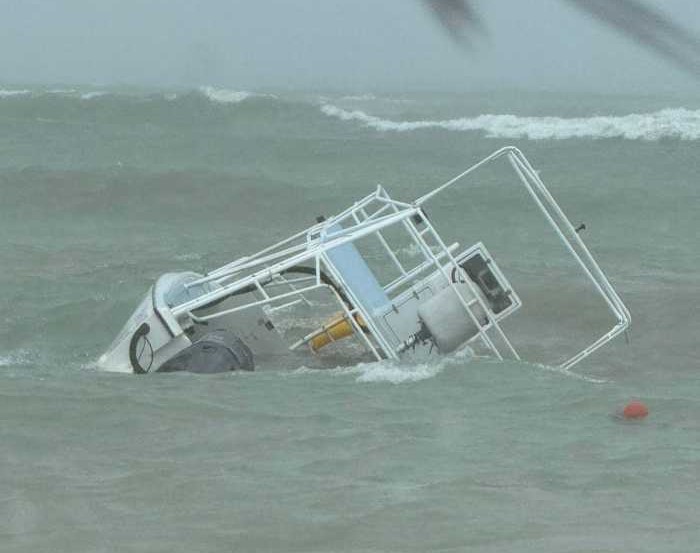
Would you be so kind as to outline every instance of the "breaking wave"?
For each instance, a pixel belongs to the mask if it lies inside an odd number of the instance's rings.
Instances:
[[[6,367],[19,366],[26,365],[32,362],[34,355],[30,352],[26,350],[18,350],[16,351],[7,353],[0,355],[0,367]]]
[[[485,114],[469,117],[442,119],[427,117],[423,119],[407,120],[378,116],[353,107],[343,106],[342,101],[355,102],[376,102],[380,105],[411,100],[385,98],[367,94],[330,98],[294,96],[278,96],[269,93],[204,86],[196,89],[160,91],[125,91],[106,89],[88,85],[83,88],[42,88],[30,89],[19,86],[0,88],[0,101],[9,105],[17,103],[36,102],[37,107],[42,107],[41,117],[48,120],[52,109],[60,109],[60,105],[51,102],[41,105],[44,99],[57,97],[91,106],[99,101],[100,106],[114,102],[116,115],[124,106],[153,105],[160,101],[190,110],[193,97],[212,104],[223,110],[234,109],[238,111],[247,108],[249,101],[261,117],[269,115],[257,102],[261,101],[270,108],[274,105],[276,116],[283,110],[290,110],[308,116],[315,112],[318,118],[328,117],[345,122],[357,124],[377,131],[402,133],[425,130],[480,133],[490,138],[507,139],[551,140],[616,138],[620,139],[653,141],[668,139],[695,141],[700,139],[700,109],[674,108],[624,115],[597,115],[588,117],[524,116],[509,114]]]
[[[225,89],[220,89],[208,86],[198,88],[200,93],[213,102],[224,104],[236,104],[251,98],[271,98],[275,100],[276,96],[268,94],[263,94],[246,91],[242,91]]]
[[[19,96],[23,96],[30,95],[32,91],[25,89],[18,90],[8,89],[0,89],[0,98],[5,98]]]
[[[376,95],[369,93],[371,94],[349,95],[343,96],[339,99],[342,101],[373,101],[377,99]]]
[[[80,98],[83,100],[90,100],[108,95],[108,93],[104,91],[89,91],[91,92],[87,92],[80,94]]]
[[[374,116],[359,110],[348,111],[330,104],[323,104],[320,109],[325,115],[345,121],[356,121],[376,130],[388,132],[406,132],[427,129],[440,129],[459,132],[478,131],[485,132],[487,137],[516,139],[523,138],[534,140],[561,140],[579,138],[621,138],[629,140],[645,140],[652,141],[666,138],[686,140],[700,140],[700,110],[691,110],[684,108],[664,109],[656,112],[618,116],[596,116],[576,118],[566,118],[550,116],[538,117],[524,117],[505,114],[499,115],[487,114],[474,117],[443,120],[396,121]]]
[[[87,100],[111,94],[105,91],[87,90],[81,91],[74,88],[54,88],[52,89],[0,89],[0,99],[4,99],[24,97],[39,98],[46,96],[57,96]]]
[[[0,99],[7,99],[25,97],[38,98],[46,96],[57,96],[85,100],[91,100],[106,96],[113,96],[117,98],[138,99],[146,98],[150,99],[160,97],[166,101],[174,101],[180,98],[190,95],[193,91],[185,90],[177,92],[171,91],[156,93],[112,90],[82,89],[71,88],[33,89],[21,89],[0,89]],[[241,90],[224,89],[207,86],[202,86],[194,91],[215,104],[237,104],[252,98],[260,98],[277,99],[275,95]]]
[[[218,89],[206,86],[199,89],[202,95],[203,95],[213,102],[222,103],[239,103],[253,96],[253,93],[246,91],[239,91],[224,89]]]

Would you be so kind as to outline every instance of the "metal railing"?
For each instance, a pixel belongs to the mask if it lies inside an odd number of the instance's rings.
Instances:
[[[327,254],[331,249],[373,236],[401,275],[382,286],[390,300],[395,290],[416,280],[418,276],[431,269],[442,274],[478,330],[478,337],[496,357],[503,360],[503,355],[487,332],[494,330],[512,358],[521,359],[517,351],[469,278],[465,281],[480,307],[488,318],[488,325],[480,324],[472,308],[475,299],[465,299],[449,277],[448,271],[459,266],[453,255],[453,248],[446,245],[423,211],[423,206],[432,199],[456,185],[485,165],[503,157],[507,159],[534,202],[617,319],[617,323],[595,341],[562,363],[559,368],[569,369],[627,329],[631,318],[628,310],[560,207],[523,154],[515,147],[506,147],[495,152],[459,175],[410,203],[395,200],[380,186],[373,192],[339,213],[255,254],[241,258],[209,273],[204,277],[188,284],[192,287],[206,283],[216,283],[218,288],[171,309],[175,318],[188,317],[195,321],[202,322],[257,306],[272,306],[319,289],[329,289],[340,305],[344,315],[376,359],[397,358],[400,352],[389,341],[375,322],[373,314],[364,307]],[[402,227],[411,242],[417,247],[423,258],[415,267],[405,267],[381,231],[396,225]],[[258,291],[256,300],[203,316],[197,316],[193,312],[252,286]],[[298,288],[293,285],[304,280],[286,280],[283,273],[304,263],[313,266],[313,285]],[[353,304],[349,307],[333,287],[324,282],[323,274],[330,275]],[[271,284],[286,284],[291,291],[277,293]],[[368,337],[355,319],[360,314],[369,332]],[[419,230],[414,219],[418,215],[424,228]]]

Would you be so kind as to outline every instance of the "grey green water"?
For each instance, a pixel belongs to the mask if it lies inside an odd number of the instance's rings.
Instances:
[[[0,95],[0,535],[2,552],[223,551],[372,552],[476,551],[495,552],[689,552],[700,541],[700,364],[698,360],[700,251],[698,241],[700,101],[694,98],[529,94],[349,96],[296,93],[250,95],[211,89],[197,91],[31,90],[6,86]],[[536,364],[455,358],[415,365],[366,364],[323,372],[273,365],[251,374],[127,376],[96,371],[94,361],[110,342],[153,280],[164,271],[214,267],[290,233],[364,195],[380,181],[398,198],[411,199],[505,144],[516,144],[529,156],[567,212],[588,225],[585,238],[633,313],[630,344],[621,339],[576,369],[603,382],[575,378]],[[641,398],[650,406],[651,416],[641,423],[621,423],[613,414],[631,398]],[[543,338],[542,347],[573,340],[555,328]],[[517,215],[517,202],[495,207],[503,222]],[[556,270],[544,247],[530,265]],[[551,312],[586,308],[566,300]],[[454,213],[449,227],[458,233],[464,220]]]

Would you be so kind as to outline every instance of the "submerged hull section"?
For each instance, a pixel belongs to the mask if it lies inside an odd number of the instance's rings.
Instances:
[[[191,272],[165,274],[160,277],[141,302],[109,349],[98,359],[98,368],[108,371],[141,374],[156,372],[173,372],[186,371],[198,373],[216,373],[240,370],[253,371],[258,358],[264,361],[291,355],[268,316],[259,308],[252,308],[234,317],[223,317],[217,320],[216,325],[196,322],[193,317],[175,318],[172,308],[217,290],[217,285],[189,286],[203,275]],[[235,297],[220,299],[197,310],[198,315],[203,316],[215,310],[236,308],[241,302]]]
[[[181,372],[185,371],[203,374],[210,374],[237,371],[254,371],[254,360],[252,352],[244,342],[230,331],[222,329],[208,333],[188,347],[181,351],[161,365],[156,372]]]

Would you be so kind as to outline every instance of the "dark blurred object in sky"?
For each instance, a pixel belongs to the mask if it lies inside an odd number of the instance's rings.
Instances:
[[[469,45],[473,39],[473,35],[477,32],[482,32],[483,28],[480,18],[470,2],[463,0],[423,0],[425,4],[429,7],[449,34],[456,40],[465,45]]]
[[[681,68],[700,78],[700,39],[656,9],[647,6],[639,0],[562,0],[615,29],[615,30],[674,63]],[[484,31],[473,0],[423,0],[454,39],[467,46],[471,44],[476,33]]]

